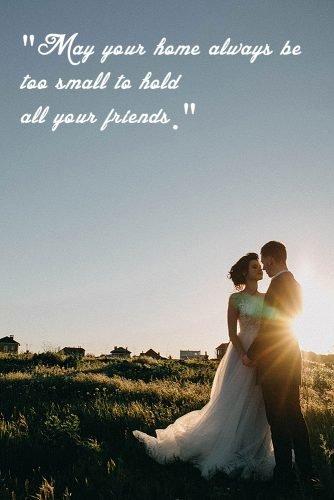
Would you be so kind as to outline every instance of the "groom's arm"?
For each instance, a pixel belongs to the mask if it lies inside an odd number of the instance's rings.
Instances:
[[[301,312],[302,308],[302,295],[301,288],[299,284],[295,279],[291,279],[287,278],[283,279],[284,274],[281,280],[281,292],[279,297],[279,301],[278,305],[280,310],[281,320],[287,322],[287,323]]]

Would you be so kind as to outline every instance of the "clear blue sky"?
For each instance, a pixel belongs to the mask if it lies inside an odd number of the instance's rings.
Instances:
[[[2,33],[1,126],[2,145],[0,218],[1,224],[1,335],[14,334],[22,349],[41,350],[49,346],[80,345],[95,353],[109,352],[115,344],[127,346],[134,354],[151,347],[166,355],[177,356],[180,349],[200,349],[214,355],[214,347],[227,338],[226,305],[232,287],[226,276],[231,264],[246,252],[259,250],[261,245],[272,238],[287,243],[290,268],[306,289],[305,318],[299,333],[303,347],[324,352],[333,349],[334,320],[332,316],[334,267],[333,252],[333,91],[334,5],[332,1],[176,1],[36,0],[29,1],[3,0],[1,4]],[[102,67],[95,58],[84,65],[70,66],[62,56],[41,57],[31,48],[23,48],[22,35],[33,33],[39,42],[48,33],[71,33],[78,32],[80,41],[101,48],[107,44],[142,42],[150,51],[164,35],[170,43],[199,43],[203,53],[197,57],[151,57],[112,58]],[[47,126],[23,126],[18,122],[21,114],[49,104],[51,113],[89,111],[105,115],[110,108],[139,111],[166,109],[180,129],[174,131],[171,126],[114,126],[102,133],[95,128],[68,126],[51,133]],[[17,90],[27,72],[36,79],[89,78],[102,71],[127,74],[135,82],[148,71],[161,78],[169,71],[183,74],[182,84],[176,91],[140,91],[58,92],[51,88],[38,92]],[[249,64],[249,58],[211,58],[204,53],[211,44],[222,43],[229,35],[233,41],[256,44],[269,43],[276,52],[286,40],[302,46],[302,56],[285,58],[274,55]],[[184,116],[183,102],[196,102],[195,117]],[[269,280],[264,280],[260,288],[265,291]]]

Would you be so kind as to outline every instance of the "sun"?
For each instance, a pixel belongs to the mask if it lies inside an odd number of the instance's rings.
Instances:
[[[318,353],[328,353],[334,351],[334,294],[332,290],[321,286],[311,266],[304,263],[300,273],[296,273],[296,277],[302,288],[303,298],[303,313],[295,320],[295,333],[300,343],[301,349]]]

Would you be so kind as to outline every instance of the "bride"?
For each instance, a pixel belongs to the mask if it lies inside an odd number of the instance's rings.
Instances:
[[[225,355],[221,360],[215,374],[209,401],[202,409],[193,411],[180,417],[166,428],[156,430],[156,438],[138,430],[133,431],[134,436],[143,443],[149,455],[158,462],[163,464],[178,459],[191,462],[200,469],[202,476],[209,478],[220,469],[229,475],[245,478],[267,479],[271,477],[275,465],[270,430],[266,417],[261,388],[256,382],[255,367],[244,367],[241,359],[256,336],[260,325],[264,296],[258,290],[258,281],[262,279],[263,273],[256,253],[249,253],[241,258],[231,269],[229,276],[238,291],[230,296],[228,307],[228,328],[231,341]],[[239,334],[236,330],[239,322]]]

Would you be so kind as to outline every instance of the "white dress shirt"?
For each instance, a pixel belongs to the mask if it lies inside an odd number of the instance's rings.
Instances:
[[[287,269],[285,270],[283,270],[279,272],[270,279],[272,280],[274,279],[283,273],[287,272],[291,272]]]

